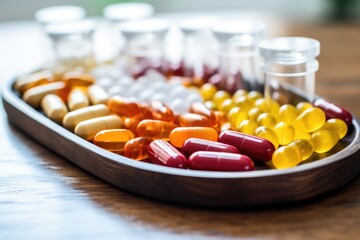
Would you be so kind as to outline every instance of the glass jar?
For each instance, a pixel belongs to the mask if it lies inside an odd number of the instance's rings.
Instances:
[[[210,80],[211,83],[215,84],[218,88],[226,90],[232,93],[239,89],[258,90],[261,88],[262,83],[258,70],[259,66],[258,59],[258,50],[257,46],[259,41],[263,36],[265,31],[265,25],[261,23],[242,20],[230,20],[219,22],[212,27],[213,34],[218,39],[220,47],[219,52],[220,65],[219,67],[218,74],[214,75]]]
[[[281,104],[290,103],[295,104],[300,101],[306,100],[312,102],[315,96],[315,74],[319,67],[316,57],[320,55],[320,42],[313,39],[301,37],[283,37],[281,38],[276,38],[263,41],[259,44],[260,54],[263,59],[262,69],[264,73],[265,83],[265,90],[264,94],[267,99],[273,98]]]

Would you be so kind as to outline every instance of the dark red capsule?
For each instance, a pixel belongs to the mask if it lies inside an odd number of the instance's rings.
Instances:
[[[188,157],[192,154],[198,151],[207,151],[218,152],[239,153],[236,147],[226,144],[218,142],[201,139],[195,138],[189,138],[189,139],[185,141],[183,145],[182,150],[185,156]]]
[[[274,145],[269,141],[263,138],[253,136],[238,132],[228,130],[223,132],[219,136],[219,142],[225,143],[236,147],[240,153],[249,156],[251,159],[263,162],[271,161],[273,153],[275,149]]]
[[[148,148],[148,156],[153,163],[156,164],[170,167],[179,168],[187,168],[187,160],[183,154],[181,153],[174,147],[169,143],[163,140],[156,140],[152,142],[151,142]]]
[[[327,118],[327,119],[336,118],[343,120],[349,127],[352,123],[352,120],[353,118],[350,112],[342,107],[339,106],[333,103],[327,101],[323,99],[317,99],[313,102],[313,106],[317,107],[323,110],[324,111]]]
[[[252,160],[247,156],[240,154],[220,152],[199,151],[194,153],[189,157],[188,162],[189,168],[195,170],[223,171],[249,171],[254,169],[254,164]]]

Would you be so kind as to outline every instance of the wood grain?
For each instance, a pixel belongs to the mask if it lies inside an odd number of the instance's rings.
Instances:
[[[258,208],[228,209],[218,209],[196,208],[162,203],[143,198],[118,189],[83,171],[73,164],[43,147],[10,125],[6,120],[6,116],[2,110],[0,116],[0,239],[47,239],[52,238],[63,239],[80,238],[97,239],[101,238],[122,239],[200,239],[208,238],[223,239],[337,239],[357,239],[360,234],[360,178],[356,177],[353,181],[339,190],[308,201],[298,203]],[[317,93],[343,105],[356,115],[360,116],[359,74],[360,52],[354,50],[359,43],[360,26],[336,25],[292,27],[287,30],[289,35],[310,36],[318,39],[323,43],[317,82]]]

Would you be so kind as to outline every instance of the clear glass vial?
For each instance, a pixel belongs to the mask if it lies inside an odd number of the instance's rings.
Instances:
[[[46,26],[47,24],[60,23],[76,21],[82,19],[86,16],[86,12],[84,8],[78,6],[68,5],[61,5],[57,6],[54,6],[42,8],[36,11],[34,16],[36,21]]]
[[[302,99],[297,96],[301,96],[310,102],[314,99],[315,93],[315,74],[319,67],[316,57],[320,55],[320,42],[314,39],[299,37],[282,37],[262,41],[259,45],[259,50],[263,60],[262,69],[264,73],[265,83],[265,92],[264,94],[267,99],[273,98],[282,104],[287,103],[291,103],[295,104]]]

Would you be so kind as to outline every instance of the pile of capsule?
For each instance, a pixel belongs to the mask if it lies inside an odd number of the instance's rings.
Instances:
[[[352,116],[348,111],[323,99],[318,99],[313,102],[300,102],[295,106],[288,104],[280,106],[276,101],[264,99],[261,93],[254,91],[238,90],[233,95],[223,90],[218,90],[214,85],[207,83],[198,88],[196,96],[193,89],[184,88],[186,112],[184,108],[174,111],[160,98],[137,98],[114,91],[110,94],[97,84],[93,76],[84,72],[71,71],[57,77],[49,71],[45,70],[20,77],[15,84],[15,88],[22,97],[24,101],[36,109],[41,109],[47,117],[84,139],[92,142],[99,147],[135,160],[145,161],[169,167],[216,171],[246,171],[255,169],[255,164],[266,165],[272,168],[280,169],[293,167],[310,158],[314,152],[319,153],[328,152],[345,136],[352,121]],[[160,88],[179,87],[178,83],[164,81]],[[145,85],[143,90],[150,87]],[[137,95],[143,96],[139,91]]]

